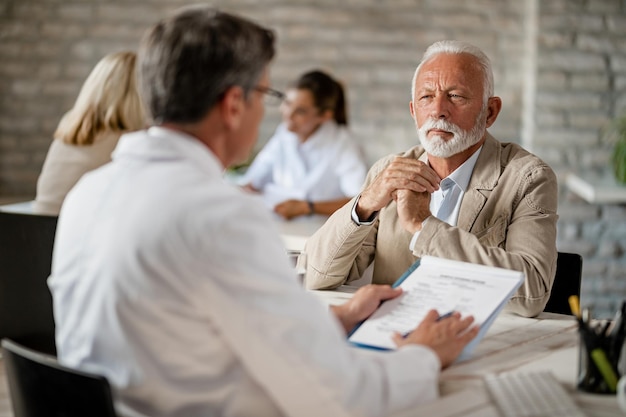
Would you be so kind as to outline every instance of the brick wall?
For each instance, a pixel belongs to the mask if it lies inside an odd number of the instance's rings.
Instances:
[[[424,49],[435,40],[454,38],[469,40],[484,49],[494,63],[496,93],[503,99],[504,109],[490,132],[503,141],[522,142],[546,160],[561,174],[571,169],[605,166],[609,149],[600,142],[600,127],[626,106],[626,3],[622,0],[400,0],[231,0],[213,2],[216,6],[245,15],[275,29],[278,36],[278,55],[272,67],[272,82],[279,90],[300,73],[313,68],[326,69],[345,82],[348,94],[351,129],[362,145],[370,162],[388,153],[402,151],[417,142],[408,106],[412,73]],[[162,15],[188,2],[180,0],[0,0],[0,197],[34,195],[36,180],[58,119],[70,108],[88,72],[104,54],[123,49],[136,49],[140,34]],[[622,206],[591,206],[562,190],[559,230],[559,249],[578,251],[586,257],[583,302],[593,302],[606,312],[625,295],[624,284],[626,240],[626,214]],[[259,147],[266,141],[280,119],[277,109],[268,109],[259,138]]]
[[[493,58],[496,75],[496,88],[507,104],[492,132],[504,140],[517,140],[520,127],[521,73],[523,58],[523,2],[479,1],[462,3],[455,0],[418,1],[396,0],[384,2],[373,0],[352,1],[230,0],[213,2],[227,10],[241,13],[275,29],[278,36],[278,55],[272,67],[272,81],[276,88],[283,88],[303,71],[318,67],[328,70],[342,80],[347,88],[351,128],[362,144],[370,162],[390,152],[398,152],[417,142],[408,108],[412,75],[424,49],[436,39],[463,38],[479,45]],[[58,120],[71,106],[85,78],[93,66],[104,54],[121,49],[136,49],[141,32],[167,12],[188,2],[177,0],[124,1],[70,0],[4,0],[0,7],[0,194],[33,194],[36,179]],[[259,146],[265,142],[279,121],[278,109],[270,109],[261,131]]]
[[[626,2],[617,0],[595,0],[589,1],[554,0],[538,2],[536,82],[533,122],[523,127],[532,130],[532,149],[552,166],[560,176],[561,184],[567,171],[606,170],[613,144],[603,142],[601,130],[613,117],[626,113]],[[587,203],[561,185],[558,245],[560,250],[581,253],[584,261],[582,303],[594,306],[595,315],[609,317],[626,295],[626,205],[596,205]]]

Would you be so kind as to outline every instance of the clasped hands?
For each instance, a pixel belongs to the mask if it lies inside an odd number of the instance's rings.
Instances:
[[[390,201],[395,200],[399,219],[404,228],[412,234],[421,230],[423,221],[431,215],[430,208],[430,194],[438,189],[441,179],[433,169],[423,162],[412,158],[402,157],[396,157],[374,180],[361,194],[356,209],[357,214],[361,220],[370,218],[373,213],[378,211],[388,205]]]

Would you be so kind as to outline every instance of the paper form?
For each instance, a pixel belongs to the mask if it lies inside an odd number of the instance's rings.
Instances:
[[[458,310],[463,316],[474,315],[476,325],[481,325],[481,332],[466,348],[465,354],[469,354],[484,334],[492,321],[513,293],[523,282],[524,274],[516,271],[426,256],[419,261],[419,266],[403,275],[394,286],[403,288],[403,294],[395,299],[384,302],[374,314],[360,325],[349,337],[349,341],[357,345],[379,349],[395,349],[396,346],[392,340],[392,333],[397,332],[402,334],[412,331],[423,319],[430,309],[435,309],[441,314]]]

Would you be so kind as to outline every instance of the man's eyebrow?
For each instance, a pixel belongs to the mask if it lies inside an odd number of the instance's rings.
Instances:
[[[462,85],[458,85],[448,86],[442,89],[440,89],[432,84],[428,85],[429,84],[424,84],[414,90],[417,92],[425,92],[440,91],[447,92],[454,91],[469,92],[468,88]]]

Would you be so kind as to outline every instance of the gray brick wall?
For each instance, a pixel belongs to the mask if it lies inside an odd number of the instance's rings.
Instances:
[[[278,36],[278,56],[272,68],[272,82],[278,88],[284,88],[289,81],[304,71],[316,67],[329,70],[344,82],[347,88],[352,129],[361,142],[370,163],[386,154],[403,150],[416,142],[413,124],[409,114],[410,83],[414,69],[425,48],[433,41],[446,38],[463,38],[478,44],[494,59],[496,77],[496,88],[507,104],[492,132],[502,139],[516,141],[520,127],[521,79],[520,69],[523,61],[523,2],[490,0],[462,2],[448,0],[426,1],[393,0],[384,2],[376,0],[329,1],[277,0],[231,0],[214,2],[217,6],[248,16],[274,28]],[[52,134],[62,114],[70,108],[84,79],[101,56],[115,50],[136,49],[141,33],[162,15],[188,2],[179,0],[111,1],[83,0],[4,0],[0,9],[0,195],[22,194],[31,196]],[[259,148],[267,139],[280,119],[277,109],[269,109],[260,133]]]
[[[553,166],[563,181],[566,172],[589,170],[601,171],[606,169],[611,152],[611,144],[602,142],[601,129],[615,116],[626,113],[626,64],[626,2],[619,0],[592,0],[586,1],[554,0],[538,2],[537,53],[536,71],[537,81],[534,123],[523,127],[533,132],[532,149]],[[558,244],[560,250],[578,252],[584,257],[582,304],[592,305],[597,316],[609,317],[626,295],[626,205],[597,205],[589,204],[562,186],[561,190]]]
[[[362,145],[370,162],[390,152],[400,152],[417,142],[408,108],[411,75],[425,48],[436,39],[455,38],[469,40],[484,49],[494,62],[496,93],[504,99],[504,109],[490,132],[503,141],[522,142],[552,165],[561,176],[569,170],[605,167],[610,148],[600,140],[600,128],[612,117],[626,109],[626,3],[622,0],[275,0],[217,0],[215,5],[247,16],[276,29],[278,37],[278,55],[272,67],[272,83],[280,90],[299,73],[316,67],[326,69],[344,81],[347,88],[351,129]],[[58,120],[71,106],[88,72],[104,54],[123,49],[136,49],[140,35],[151,24],[166,13],[189,2],[177,0],[0,0],[0,197],[33,196],[36,180]],[[622,206],[591,206],[562,188],[559,227],[559,249],[580,252],[585,258],[583,303],[593,303],[600,314],[607,314],[625,294],[626,221]],[[268,109],[260,134],[258,148],[264,144],[280,119],[277,109]]]

